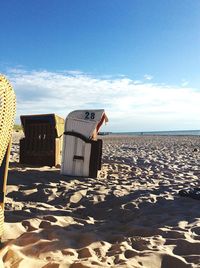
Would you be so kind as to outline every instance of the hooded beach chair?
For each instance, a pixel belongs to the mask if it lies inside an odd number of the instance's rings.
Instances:
[[[61,137],[63,133],[64,129],[64,119],[54,114],[39,114],[37,115],[24,115],[20,117],[22,126],[23,128],[25,137],[20,140],[20,163],[23,164],[45,166],[43,165],[50,166],[55,166],[61,164],[61,157],[62,139]]]
[[[70,113],[67,117],[65,121],[65,130],[63,138],[63,145],[61,167],[61,174],[65,175],[74,176],[93,177],[97,177],[97,173],[101,168],[102,146],[102,140],[97,138],[98,131],[103,123],[108,121],[105,111],[102,109],[100,110],[77,110]]]
[[[4,76],[0,75],[0,236],[1,238],[3,232],[4,214],[4,201],[6,189],[8,169],[9,160],[11,144],[11,138],[13,130],[14,121],[16,110],[16,103],[15,94],[10,84],[6,79]]]

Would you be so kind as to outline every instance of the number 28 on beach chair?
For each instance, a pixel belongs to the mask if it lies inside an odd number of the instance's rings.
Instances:
[[[15,94],[10,84],[4,76],[0,75],[0,236],[1,238],[3,232],[4,214],[4,200],[6,189],[8,169],[9,160],[11,144],[11,138],[13,129],[14,121],[16,110],[16,103]]]
[[[65,130],[63,138],[62,163],[61,161],[61,174],[66,175],[72,176],[93,177],[93,178],[97,177],[97,173],[101,168],[102,146],[102,140],[97,138],[98,131],[103,123],[109,121],[103,109],[100,110],[76,110],[70,113],[67,117],[65,121]]]

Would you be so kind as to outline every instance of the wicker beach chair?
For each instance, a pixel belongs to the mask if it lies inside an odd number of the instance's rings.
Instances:
[[[20,117],[24,132],[25,137],[20,140],[20,163],[23,164],[34,165],[38,165],[43,166],[41,165],[54,166],[59,165],[61,162],[62,135],[64,130],[64,119],[54,114],[38,114],[36,115],[24,115]]]
[[[97,134],[100,128],[104,121],[108,121],[107,117],[103,109],[99,110],[77,110],[70,113],[67,117],[65,121],[65,130],[63,140],[62,160],[61,167],[61,174],[70,176],[97,177],[97,172],[101,169],[102,147],[102,140],[97,138]]]
[[[0,236],[1,238],[3,232],[4,214],[4,200],[6,189],[8,169],[9,160],[11,144],[11,138],[13,129],[14,121],[16,110],[16,103],[15,94],[10,84],[6,78],[4,76],[0,75]]]

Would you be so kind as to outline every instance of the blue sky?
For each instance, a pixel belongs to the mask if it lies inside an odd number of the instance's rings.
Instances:
[[[198,105],[200,98],[200,0],[69,0],[2,0],[1,5],[1,11],[0,23],[1,27],[0,58],[0,72],[8,76],[16,91],[18,103],[18,119],[20,114],[33,113],[55,112],[65,117],[72,109],[89,108],[105,108],[110,119],[110,123],[105,129],[112,131],[139,131],[185,129],[200,129],[200,113]]]

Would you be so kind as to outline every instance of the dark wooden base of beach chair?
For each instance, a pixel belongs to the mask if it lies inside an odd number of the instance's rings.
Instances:
[[[3,233],[4,217],[4,200],[6,191],[7,179],[8,172],[9,160],[11,144],[11,141],[9,144],[5,155],[1,166],[0,167],[0,239]]]
[[[31,140],[31,142],[27,141],[28,140],[24,138],[20,140],[20,164],[32,165],[45,166],[53,166],[60,165],[61,163],[61,143],[59,138],[57,138],[48,143],[43,142],[43,147],[39,146],[36,146],[38,147],[32,145],[34,140]],[[40,145],[39,142],[41,143],[39,140],[38,144]],[[46,145],[47,143],[48,147]],[[29,145],[31,144],[32,146]]]

